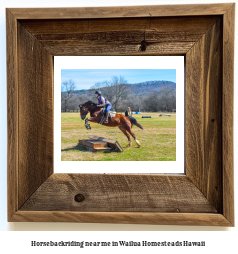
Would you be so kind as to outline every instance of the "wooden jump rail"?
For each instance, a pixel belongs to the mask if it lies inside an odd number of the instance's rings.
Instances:
[[[89,139],[85,139],[81,140],[78,141],[78,145],[82,146],[87,150],[93,152],[108,152],[115,151],[120,152],[124,151],[123,149],[118,142],[114,140],[110,140],[102,137],[93,136],[89,136]]]

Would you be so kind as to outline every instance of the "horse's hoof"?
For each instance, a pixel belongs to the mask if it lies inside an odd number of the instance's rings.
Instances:
[[[130,143],[125,147],[130,147],[131,145],[131,143]]]
[[[89,125],[85,125],[85,126],[87,130],[91,130],[91,126],[88,124]]]
[[[136,139],[135,140],[137,144],[139,148],[140,146],[140,141]]]

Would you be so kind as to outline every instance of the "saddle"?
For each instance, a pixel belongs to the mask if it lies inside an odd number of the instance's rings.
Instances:
[[[115,117],[116,112],[109,111],[109,113],[108,117],[112,117],[111,118]],[[102,108],[101,110],[101,114],[104,115],[105,115],[106,111],[105,113],[105,108]]]

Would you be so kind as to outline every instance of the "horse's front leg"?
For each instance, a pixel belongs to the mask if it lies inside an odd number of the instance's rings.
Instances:
[[[86,119],[85,120],[85,126],[87,130],[90,130],[91,128],[90,123],[89,125],[88,121],[96,123],[98,123],[97,118],[95,117],[91,117]]]
[[[91,128],[90,124],[88,124],[88,119],[89,118],[85,119],[85,126],[87,130],[90,130]]]

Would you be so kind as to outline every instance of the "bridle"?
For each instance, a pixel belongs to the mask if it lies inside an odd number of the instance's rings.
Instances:
[[[79,105],[80,109],[80,115],[82,120],[83,120],[86,118],[86,114],[87,115],[89,110],[87,111],[84,106],[85,105]],[[85,126],[87,130],[91,129],[90,124],[88,124],[88,119],[86,119],[85,122]]]
[[[88,112],[87,110],[86,112],[86,108],[85,110],[84,106],[79,107],[82,109],[81,115],[81,119],[84,120],[85,119]]]

